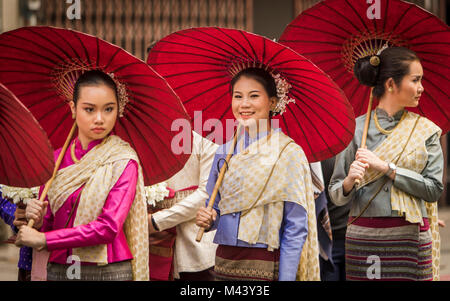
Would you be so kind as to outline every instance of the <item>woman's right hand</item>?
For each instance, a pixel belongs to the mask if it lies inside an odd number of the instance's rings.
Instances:
[[[47,210],[48,202],[46,201],[41,201],[37,199],[33,199],[28,202],[26,209],[26,217],[28,221],[32,219],[36,222],[35,223],[34,227],[39,229],[42,224],[43,218],[45,215]]]
[[[369,164],[361,162],[357,160],[354,160],[351,165],[347,176],[344,180],[343,185],[344,190],[344,194],[348,194],[353,188],[355,184],[356,180],[361,181],[364,176],[365,173],[367,168],[369,168]]]
[[[198,210],[196,218],[196,225],[205,229],[209,229],[214,221],[216,220],[217,214],[216,210],[212,209],[209,209],[205,207],[202,207]]]

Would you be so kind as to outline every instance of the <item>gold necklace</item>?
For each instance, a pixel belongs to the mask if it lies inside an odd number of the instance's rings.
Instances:
[[[77,159],[75,153],[75,148],[76,140],[74,140],[71,146],[71,157],[73,161],[75,164],[79,162],[80,160]]]
[[[75,147],[76,141],[75,139],[70,148],[71,156],[72,159],[75,164],[79,162],[80,160],[77,159],[75,153]],[[99,144],[100,146],[106,143],[106,141],[109,136],[107,138],[106,136],[100,144]]]
[[[375,109],[374,117],[374,121],[375,125],[380,132],[386,135],[387,135],[391,134],[400,123],[406,116],[407,112],[405,111],[404,111],[400,120],[394,128],[390,130],[387,130],[383,129],[379,123],[376,110]]]

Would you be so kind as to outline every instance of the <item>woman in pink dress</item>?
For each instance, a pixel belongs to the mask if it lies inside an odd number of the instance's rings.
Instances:
[[[142,172],[137,155],[130,145],[115,135],[110,135],[119,115],[126,103],[122,101],[115,80],[101,71],[94,70],[86,72],[79,77],[74,87],[73,100],[69,103],[78,127],[78,136],[70,144],[44,202],[37,200],[30,202],[27,209],[27,218],[35,220],[34,228],[22,227],[18,234],[16,245],[33,247],[38,250],[48,250],[50,254],[47,267],[47,280],[148,280],[148,228],[146,207],[142,198],[143,184]],[[60,149],[55,151],[55,161],[60,153]]]

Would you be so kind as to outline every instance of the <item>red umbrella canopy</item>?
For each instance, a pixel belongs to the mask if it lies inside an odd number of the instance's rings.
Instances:
[[[123,95],[127,101],[122,117],[118,118],[113,132],[130,144],[137,152],[144,174],[145,185],[151,185],[168,179],[182,168],[189,157],[189,152],[175,153],[171,150],[172,139],[180,133],[171,130],[172,123],[178,119],[190,122],[190,118],[178,97],[163,78],[144,62],[118,47],[96,37],[72,30],[49,27],[24,27],[0,35],[0,80],[20,98],[24,104],[33,114],[47,133],[52,145],[56,149],[62,146],[72,126],[73,122],[68,102],[72,99],[73,87],[78,77],[87,70],[100,70],[110,75],[118,85],[119,94]],[[190,130],[186,135],[191,135]]]
[[[407,108],[430,119],[443,129],[444,134],[450,129],[450,121],[449,117],[450,109],[450,79],[449,75],[450,63],[450,54],[448,50],[450,45],[450,34],[449,27],[432,14],[413,4],[398,0],[379,0],[379,6],[358,0],[328,0],[319,3],[301,14],[289,24],[280,38],[280,42],[290,47],[310,59],[334,79],[337,84],[344,90],[354,109],[356,117],[366,113],[369,98],[370,88],[359,84],[353,73],[353,66],[358,58],[375,54],[385,45],[406,47],[416,52],[420,59],[424,70],[423,86],[424,90],[418,108]],[[378,104],[375,99],[374,105]]]
[[[180,97],[193,120],[195,130],[205,137],[217,129],[210,129],[210,121],[216,119],[222,129],[222,136],[228,141],[234,132],[227,130],[227,120],[234,120],[231,108],[230,80],[241,70],[250,67],[264,68],[274,76],[278,76],[291,86],[286,96],[295,100],[287,105],[284,114],[275,116],[284,132],[301,145],[307,157],[311,162],[323,160],[333,156],[343,150],[353,137],[355,124],[353,111],[343,92],[326,74],[305,58],[287,47],[261,36],[240,30],[210,27],[206,28],[194,28],[173,33],[158,42],[151,50],[147,62],[168,81]],[[195,125],[204,123],[202,130]]]
[[[16,98],[17,97],[0,82],[0,184],[11,186],[29,188],[44,184],[51,177],[54,167],[54,163],[53,150],[48,139],[46,134],[33,116],[21,102]]]

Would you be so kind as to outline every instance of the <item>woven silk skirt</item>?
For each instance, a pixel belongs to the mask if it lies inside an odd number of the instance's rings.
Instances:
[[[173,280],[174,260],[174,248],[176,236],[176,228],[174,227],[167,230],[162,231],[154,233],[149,235],[149,261],[150,281],[166,281]]]
[[[72,274],[69,270],[72,266],[53,263],[48,263],[47,268],[47,281],[67,281],[71,280],[86,281],[132,281],[133,279],[131,261],[116,262],[101,266],[97,265],[80,265],[80,271],[78,275],[74,277],[75,272]]]
[[[216,255],[214,271],[215,281],[278,281],[279,261],[280,254],[279,250],[271,251],[261,248],[237,247],[233,246],[219,245],[216,251]]]
[[[407,222],[402,218],[391,217],[373,218],[368,218],[360,217],[353,224],[349,225],[347,229],[345,246],[346,252],[346,274],[347,280],[364,280],[399,281],[431,281],[433,277],[432,272],[432,241],[431,232],[429,228],[428,220],[424,218],[424,226]]]

